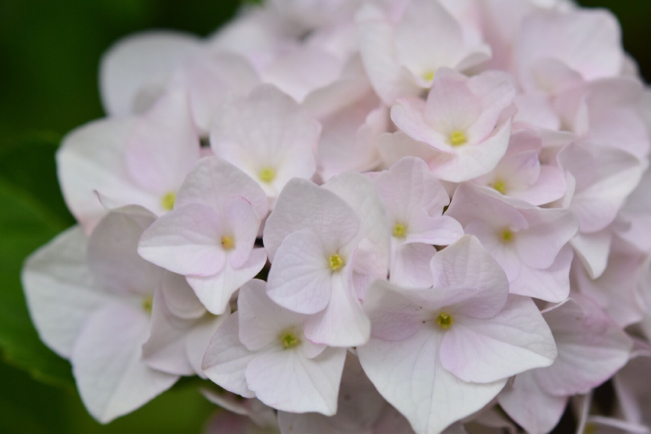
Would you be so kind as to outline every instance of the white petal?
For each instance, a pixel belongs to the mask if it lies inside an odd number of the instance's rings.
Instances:
[[[187,204],[177,208],[156,220],[143,234],[138,247],[138,253],[145,259],[172,272],[184,275],[209,276],[216,274],[222,269],[226,261],[226,253],[220,243],[221,237],[224,230],[224,223],[214,209],[208,206],[200,204]]]
[[[487,384],[476,384],[464,382],[442,367],[438,356],[442,333],[424,326],[420,331],[407,339],[395,342],[373,339],[357,349],[360,360],[365,372],[383,397],[404,415],[417,433],[438,433],[451,424],[477,411],[493,399],[505,385],[506,379]]]
[[[467,381],[488,382],[504,379],[527,370],[551,365],[557,356],[557,350],[550,330],[536,306],[530,298],[510,296],[506,306],[494,317],[487,319],[472,318],[458,315],[454,323],[443,339],[441,346],[441,362],[444,367],[459,377]]]
[[[330,252],[325,249],[319,237],[312,230],[306,229],[292,233],[286,237],[278,250],[269,274],[267,292],[270,298],[280,305],[293,311],[305,314],[312,314],[322,311],[327,305],[331,297],[333,274],[328,263],[330,256],[338,252]]]
[[[558,424],[567,404],[568,398],[563,396],[555,396],[547,394],[540,386],[532,372],[526,372],[516,376],[514,382],[506,387],[498,397],[499,404],[510,417],[529,432],[534,433],[548,433]]]
[[[266,216],[268,209],[268,202],[265,193],[256,182],[238,168],[227,162],[216,157],[205,157],[200,160],[188,175],[177,195],[175,206],[179,206],[189,203],[199,203],[211,206],[217,210],[222,210],[230,199],[235,196],[241,196],[250,202],[261,220]]]
[[[86,320],[98,308],[116,299],[113,295],[103,289],[97,284],[88,267],[86,260],[86,252],[87,238],[80,227],[76,226],[64,232],[29,257],[22,272],[22,281],[31,317],[42,340],[59,355],[66,358],[70,357],[74,343]]]
[[[497,263],[473,236],[464,236],[460,240],[437,253],[433,258],[430,265],[432,271],[434,288],[440,288],[438,299],[439,306],[443,307],[449,304],[463,303],[459,308],[461,312],[480,318],[488,318],[494,315],[504,307],[508,296],[508,281],[503,271]],[[466,295],[462,295],[462,288],[468,290]]]
[[[262,349],[277,340],[282,332],[296,326],[302,333],[303,323],[306,319],[306,316],[289,311],[274,303],[267,295],[264,281],[253,280],[241,288],[238,298],[238,310],[240,318],[239,336],[242,343],[249,349],[253,351]]]
[[[200,146],[199,137],[191,118],[187,95],[184,91],[177,90],[169,93],[160,98],[149,111],[139,118],[129,136],[125,155],[127,166],[132,177],[142,188],[162,196],[169,192],[175,192],[179,187],[192,167],[200,157]]]
[[[337,398],[347,349],[328,348],[315,358],[309,359],[299,351],[289,350],[283,350],[259,354],[250,362],[246,370],[246,379],[249,388],[254,391],[258,399],[270,406],[279,410],[299,413],[308,412],[316,412],[331,416],[337,412]]]
[[[138,242],[142,234],[151,224],[155,220],[155,216],[144,208],[137,206],[129,206],[111,212],[99,222],[89,240],[87,257],[89,266],[99,283],[105,288],[118,295],[152,295],[162,276],[162,269],[148,262],[138,255],[137,250]]]
[[[100,310],[89,318],[74,347],[71,359],[73,371],[82,400],[90,413],[100,422],[106,423],[143,405],[173,385],[179,377],[151,369],[143,362],[141,346],[149,335],[149,320],[146,313],[128,305],[120,304],[112,304]]]
[[[200,40],[194,35],[168,31],[154,31],[133,35],[119,41],[108,50],[103,56],[100,67],[100,88],[103,105],[108,113],[115,116],[134,113],[138,109],[146,108],[137,106],[137,96],[140,91],[157,84],[161,87],[172,71],[187,59],[200,51]]]
[[[583,301],[581,307],[572,299],[560,306],[544,313],[544,318],[550,326],[558,347],[558,357],[553,365],[548,368],[534,371],[534,374],[542,388],[550,394],[558,396],[584,394],[604,382],[627,363],[633,343],[631,339],[597,307],[588,300]]]
[[[309,228],[315,229],[318,234],[327,234],[328,240],[322,239],[326,246],[335,251],[339,248],[352,240],[358,232],[360,224],[354,210],[342,199],[335,194],[308,181],[300,179],[294,179],[288,183],[279,196],[274,210],[266,221],[263,239],[270,261],[274,263],[274,257],[284,238],[293,232]]]
[[[573,256],[573,252],[571,247],[567,244],[560,252],[553,265],[545,270],[540,270],[527,266],[523,264],[520,268],[519,274],[514,280],[510,282],[510,292],[513,294],[528,296],[555,303],[559,303],[564,301],[568,298],[570,291],[570,282],[569,277]]]
[[[310,317],[307,321],[305,327],[305,335],[310,341],[331,346],[346,347],[362,345],[370,338],[370,322],[362,307],[352,283],[352,277],[348,268],[332,275],[332,293],[327,307],[322,311]]]
[[[239,340],[239,315],[236,311],[220,326],[210,342],[202,361],[202,369],[207,377],[221,387],[246,398],[251,398],[256,395],[247,387],[245,372],[248,364],[257,354],[248,350]]]
[[[110,118],[89,123],[74,130],[64,137],[62,144],[56,155],[59,181],[67,204],[73,214],[89,233],[107,211],[97,197],[95,190],[110,199],[117,206],[132,204],[139,204],[159,214],[164,212],[159,196],[140,187],[131,177],[126,165],[125,149],[128,135],[136,122],[133,118]]]
[[[218,274],[206,277],[186,276],[187,281],[208,311],[215,315],[220,315],[227,309],[230,300],[233,293],[243,285],[252,279],[264,268],[267,260],[265,250],[261,248],[257,248],[252,250],[249,260],[241,267],[237,269],[232,268],[230,264],[226,264]]]

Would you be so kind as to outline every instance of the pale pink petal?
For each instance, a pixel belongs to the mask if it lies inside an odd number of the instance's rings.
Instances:
[[[279,57],[265,68],[262,74],[263,81],[274,85],[298,102],[303,102],[307,95],[314,90],[324,87],[334,82],[341,74],[343,65],[341,61],[334,56],[319,48],[306,46]]]
[[[596,306],[588,300],[580,300],[581,306],[572,299],[565,303],[543,314],[553,333],[558,349],[558,357],[550,368],[535,370],[533,373],[543,390],[552,395],[565,396],[587,393],[611,377],[628,362],[633,343],[631,339]]]
[[[540,175],[535,183],[531,184],[527,190],[509,192],[509,196],[526,201],[532,204],[538,206],[550,203],[563,197],[567,190],[567,183],[563,171],[557,167],[545,165],[540,167]]]
[[[390,278],[391,282],[404,287],[419,288],[427,288],[432,286],[432,276],[430,268],[430,261],[437,251],[434,247],[430,245],[418,243],[413,243],[396,246],[396,252],[392,259],[390,274]]]
[[[429,214],[433,216],[440,216],[443,212],[444,207],[449,204],[450,199],[447,193],[440,183],[431,173],[423,160],[411,157],[406,157],[392,165],[388,171],[381,172],[375,180],[380,197],[390,218],[396,221],[402,221],[406,223],[411,212],[415,209],[422,208]]]
[[[471,318],[460,314],[455,316],[455,322],[443,338],[440,355],[442,366],[465,381],[488,382],[504,379],[516,374],[538,367],[545,367],[551,365],[557,356],[556,346],[550,330],[536,306],[530,298],[510,296],[506,306],[496,316],[486,319]]]
[[[497,124],[503,111],[511,104],[516,94],[516,84],[514,79],[509,75],[500,71],[488,71],[484,73],[476,75],[468,79],[467,84],[468,88],[480,101],[482,110],[478,118],[468,130],[468,136],[474,138],[473,140],[481,140],[488,136],[493,130]]]
[[[543,58],[554,58],[563,62],[589,80],[616,75],[621,71],[623,59],[620,30],[616,18],[606,10],[578,9],[569,13],[532,14],[522,22],[516,56],[521,76],[525,76],[535,60]]]
[[[331,283],[331,294],[328,305],[324,310],[310,317],[305,324],[305,335],[311,342],[339,347],[352,347],[364,344],[370,338],[370,322],[364,311],[358,298],[352,280],[351,265],[337,274],[332,274]]]
[[[322,311],[327,305],[331,296],[334,274],[328,263],[330,256],[336,253],[327,251],[322,244],[320,239],[312,230],[306,229],[291,234],[286,237],[278,250],[269,274],[268,281],[267,293],[272,300],[282,306],[293,311],[305,314],[312,314]]]
[[[584,233],[593,233],[605,228],[614,220],[618,211],[622,206],[626,198],[635,188],[639,182],[644,171],[644,167],[638,159],[627,153],[614,149],[590,147],[575,144],[565,148],[558,156],[561,166],[572,174],[576,181],[576,189],[569,209],[578,217],[580,225],[580,231]]]
[[[559,303],[565,301],[568,297],[570,293],[570,269],[573,257],[573,249],[568,245],[561,250],[552,266],[546,269],[541,270],[524,265],[520,267],[518,276],[510,282],[510,292],[514,294],[532,297],[554,303]]]
[[[464,145],[452,157],[448,154],[439,153],[428,162],[433,173],[442,180],[453,182],[462,182],[467,181],[488,173],[494,169],[507,150],[511,131],[511,121],[509,120],[501,124],[498,124],[493,134],[481,143]]]
[[[73,350],[71,360],[76,381],[82,400],[90,413],[100,422],[107,423],[138,408],[169,388],[177,381],[178,376],[165,373],[151,369],[142,360],[141,346],[149,335],[149,320],[146,312],[129,305],[115,303],[102,308],[90,317],[79,336]]]
[[[372,279],[386,277],[389,263],[390,247],[390,236],[386,229],[388,222],[385,210],[374,183],[369,177],[355,172],[345,172],[329,180],[322,188],[332,191],[345,201],[355,212],[360,222],[359,230],[355,238],[350,241],[342,251],[347,254],[352,255],[352,251],[355,250],[354,270],[355,280],[355,288],[359,294],[364,294]]]
[[[248,365],[246,371],[246,379],[249,388],[255,392],[257,398],[264,403],[279,410],[301,413],[306,412],[317,412],[326,415],[334,415],[337,410],[337,397],[347,349],[328,348],[315,358],[309,359],[298,351],[284,351],[268,352],[255,356]]]
[[[581,261],[590,278],[595,279],[600,277],[606,269],[613,236],[612,230],[608,227],[598,232],[589,234],[577,234],[570,242],[577,256]]]
[[[270,261],[274,263],[274,257],[284,238],[293,232],[309,228],[317,229],[319,233],[323,232],[328,234],[328,239],[321,240],[329,249],[334,251],[352,240],[358,232],[360,224],[354,210],[343,200],[335,194],[308,181],[296,179],[289,182],[280,195],[276,203],[274,210],[266,221],[263,239]]]
[[[187,283],[186,279],[180,275],[172,273],[164,273],[160,287],[163,293],[167,307],[172,314],[176,317],[184,319],[198,319],[206,313],[206,309],[197,297],[192,289]]]
[[[139,256],[137,252],[138,241],[143,233],[154,221],[155,217],[150,211],[138,206],[129,206],[111,212],[99,222],[89,240],[87,258],[89,266],[100,285],[117,295],[152,295],[161,277],[163,270]]]
[[[378,150],[384,162],[387,166],[391,166],[403,158],[410,156],[421,158],[428,164],[435,159],[438,155],[437,151],[433,149],[428,145],[422,142],[416,141],[403,132],[399,131],[392,134],[387,133],[382,135],[378,138]]]
[[[62,233],[53,240],[32,254],[26,261],[21,278],[31,317],[42,341],[62,357],[69,358],[72,352],[73,346],[85,322],[92,313],[110,301],[115,301],[117,298],[97,284],[88,267],[86,259],[87,238],[80,227],[76,226]]]
[[[239,330],[239,315],[236,311],[221,325],[211,340],[203,358],[202,367],[203,371],[208,378],[222,388],[246,398],[251,398],[256,395],[247,386],[245,374],[248,363],[258,354],[248,350],[240,341],[238,336]]]
[[[633,246],[619,239],[615,238],[613,242],[607,266],[603,274],[598,279],[591,279],[583,268],[575,265],[572,270],[573,286],[577,288],[581,294],[587,296],[600,306],[614,321],[622,327],[639,322],[644,316],[644,307],[639,292],[639,278],[646,257],[645,253],[638,250]],[[617,287],[617,291],[612,290]]]
[[[265,288],[265,282],[258,280],[253,280],[241,288],[238,298],[238,310],[240,318],[239,336],[242,343],[249,349],[253,351],[259,350],[271,344],[287,329],[295,327],[302,329],[306,316],[289,311],[274,303],[267,295]]]
[[[506,379],[487,384],[468,383],[461,380],[441,366],[438,355],[443,333],[425,327],[407,339],[396,341],[387,341],[373,338],[366,345],[356,348],[365,372],[383,397],[407,418],[416,432],[440,432],[449,425],[479,410],[496,396],[506,383]]]
[[[251,91],[261,81],[254,67],[243,57],[232,52],[221,51],[213,54],[200,56],[187,63],[175,73],[171,80],[170,87],[181,87],[186,89],[189,97],[192,114],[195,123],[202,134],[208,133],[210,129],[212,118],[220,105],[233,95],[244,95]]]
[[[529,225],[528,229],[520,232],[515,237],[514,244],[518,254],[523,263],[534,268],[542,269],[550,267],[554,262],[560,251],[576,234],[578,230],[578,221],[569,211],[562,209],[524,208],[519,210],[527,220]]]
[[[415,210],[413,213],[407,229],[406,243],[422,243],[441,246],[452,244],[461,238],[464,234],[464,230],[460,223],[451,217],[447,216],[432,217],[426,214],[424,210]]]
[[[482,100],[469,88],[467,78],[448,69],[440,69],[437,73],[427,99],[423,114],[424,120],[436,131],[448,135],[454,131],[468,131],[483,113]],[[408,134],[417,139],[396,120],[394,119],[397,125]],[[494,128],[497,118],[496,116],[490,131]],[[484,137],[477,137],[478,141]],[[438,2],[427,2],[433,4]]]
[[[249,201],[243,197],[235,197],[230,200],[226,206],[225,218],[228,225],[228,229],[232,234],[233,240],[235,244],[234,249],[228,253],[229,264],[236,269],[244,265],[247,261],[254,246],[259,230],[261,218],[257,214]]]
[[[190,203],[198,203],[210,206],[219,211],[225,208],[228,201],[235,196],[244,197],[253,207],[259,218],[263,219],[266,215],[268,210],[268,201],[264,192],[256,182],[235,166],[217,157],[204,157],[197,163],[181,186],[177,195],[175,207]]]
[[[433,286],[437,291],[436,300],[440,308],[450,304],[461,304],[458,308],[460,313],[478,318],[490,318],[501,310],[507,301],[508,293],[508,282],[506,276],[500,267],[491,256],[481,245],[477,238],[470,236],[464,236],[460,240],[437,253],[432,259],[430,266],[433,277]]]
[[[155,221],[143,234],[138,247],[138,253],[147,260],[170,271],[183,275],[204,276],[212,276],[224,268],[227,253],[221,244],[221,239],[224,232],[224,223],[216,212],[208,206],[200,204],[188,204],[179,207]]]
[[[162,196],[169,192],[175,192],[181,184],[200,156],[200,144],[198,134],[191,119],[187,95],[183,90],[176,90],[168,93],[159,99],[144,115],[139,118],[129,136],[125,156],[130,175],[142,188]]]
[[[264,249],[260,248],[254,248],[251,253],[248,260],[242,267],[235,269],[230,266],[230,264],[226,264],[218,274],[211,276],[204,277],[194,276],[187,276],[186,280],[208,311],[215,315],[220,315],[227,309],[230,300],[234,292],[257,275],[263,268],[268,260]]]
[[[384,280],[377,280],[370,288],[364,304],[365,309],[371,321],[371,337],[388,341],[400,341],[408,338],[418,332],[422,326],[423,312],[421,307],[405,294],[401,288]]]
[[[316,170],[315,156],[322,125],[313,119],[290,97],[271,85],[259,85],[246,98],[233,101],[222,105],[214,118],[210,137],[211,147],[216,155],[236,166],[258,182],[270,198],[275,198],[288,182],[294,177],[310,179]],[[270,170],[274,172],[271,180],[265,180],[261,173]]]
[[[544,433],[549,432],[558,424],[567,405],[568,398],[563,396],[552,396],[543,391],[532,372],[526,372],[516,376],[512,384],[506,386],[498,398],[499,404],[512,419],[529,432],[534,433]]]
[[[185,346],[185,338],[192,325],[197,320],[189,320],[176,318],[170,312],[161,291],[157,291],[154,296],[151,315],[151,329],[150,336],[142,346],[143,360],[149,367],[167,373],[184,376],[192,376],[195,372],[186,355]]]
[[[142,101],[144,92],[151,93],[162,92],[171,73],[188,59],[200,52],[201,40],[194,35],[169,31],[153,31],[136,34],[120,40],[110,48],[102,57],[100,68],[100,87],[102,102],[107,113],[114,116],[126,115],[146,109],[151,100]]]
[[[394,43],[395,30],[386,13],[377,6],[371,3],[365,3],[356,16],[360,51],[364,65],[370,80],[375,90],[386,105],[392,105],[397,98],[411,95],[416,96],[422,89],[414,81],[412,76],[408,70],[400,64],[397,49]]]
[[[112,118],[95,121],[77,128],[64,137],[62,144],[56,155],[59,180],[66,203],[73,214],[89,233],[103,216],[108,212],[96,196],[96,191],[108,198],[118,207],[130,204],[139,204],[159,214],[165,213],[159,195],[141,188],[131,177],[127,168],[125,156],[125,149],[127,138],[135,123],[135,118]]]

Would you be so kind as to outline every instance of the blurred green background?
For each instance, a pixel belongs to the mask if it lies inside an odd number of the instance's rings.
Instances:
[[[118,38],[140,30],[155,28],[171,28],[207,35],[233,14],[240,3],[236,0],[0,0],[0,356],[5,363],[0,363],[0,433],[163,433],[198,432],[215,408],[197,394],[195,387],[180,385],[141,409],[107,426],[98,425],[84,410],[73,384],[69,364],[57,357],[40,343],[29,320],[19,281],[20,266],[28,254],[74,222],[60,196],[55,173],[54,153],[63,135],[72,128],[103,115],[97,88],[98,63],[102,53]],[[583,0],[582,5],[608,7],[617,14],[623,26],[625,47],[639,62],[641,71],[647,79],[651,78],[651,51],[648,47],[651,34],[647,17],[651,16],[651,0]]]

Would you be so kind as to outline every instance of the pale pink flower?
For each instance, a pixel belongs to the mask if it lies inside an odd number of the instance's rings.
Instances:
[[[234,166],[216,157],[207,157],[199,161],[179,190],[174,210],[158,219],[143,234],[138,249],[139,254],[149,261],[169,270],[185,276],[204,306],[213,314],[222,314],[226,309],[233,293],[242,285],[253,278],[266,265],[265,249],[253,248],[261,223],[267,212],[267,200],[265,194],[256,182]]]
[[[316,171],[315,153],[321,130],[320,124],[312,118],[291,98],[272,86],[263,85],[256,88],[245,98],[238,99],[220,107],[213,121],[210,142],[215,155],[229,162],[258,182],[271,201],[275,199],[288,181],[294,177],[310,179]]]
[[[525,89],[548,91],[553,90],[555,85],[554,81],[578,78],[585,80],[592,80],[617,76],[623,71],[624,55],[621,43],[621,30],[615,17],[607,10],[576,9],[572,11],[562,12],[542,12],[531,14],[523,19],[517,39],[517,45],[515,55],[515,64],[520,81]]]
[[[327,415],[334,415],[337,411],[337,397],[347,349],[329,347],[312,343],[305,335],[304,329],[307,316],[295,313],[276,305],[266,296],[265,282],[254,280],[241,288],[238,300],[238,309],[218,330],[212,340],[204,357],[203,364],[204,371],[208,378],[227,390],[249,398],[256,397],[265,404],[279,410],[299,413],[308,412],[317,412]]]
[[[573,256],[569,241],[577,234],[578,224],[576,219],[567,209],[557,208],[539,208],[518,200],[504,197],[485,187],[476,187],[469,184],[462,184],[457,189],[446,215],[454,218],[462,224],[465,232],[476,236],[505,271],[510,283],[510,293],[529,296],[552,302],[562,302],[568,297],[570,290],[569,274]]]
[[[545,164],[540,161],[540,154],[542,150],[542,141],[539,134],[531,130],[518,130],[511,135],[509,146],[505,154],[493,171],[473,180],[477,184],[490,187],[506,196],[525,201],[533,205],[539,206],[550,203],[562,198],[566,194],[567,186],[564,173],[560,167],[550,164]]]
[[[140,207],[128,207],[110,213],[100,221],[90,238],[86,237],[80,228],[76,227],[65,232],[30,258],[27,263],[22,278],[31,314],[42,339],[57,353],[71,361],[74,375],[82,400],[91,415],[101,422],[106,423],[141,406],[173,385],[179,376],[151,369],[142,359],[142,345],[149,337],[150,323],[149,310],[154,292],[165,277],[165,271],[145,261],[137,255],[136,248],[141,232],[155,220],[154,215]]]
[[[264,233],[264,244],[272,263],[267,288],[270,298],[285,308],[311,316],[306,325],[306,335],[315,342],[338,346],[355,346],[367,341],[369,333],[369,323],[360,303],[370,282],[377,278],[386,278],[389,258],[389,236],[384,210],[373,181],[362,175],[352,172],[346,172],[330,180],[322,187],[297,179],[290,182],[280,195],[276,207],[267,220]]]
[[[66,136],[57,154],[58,173],[64,197],[73,214],[89,233],[106,212],[106,205],[115,208],[131,204],[141,205],[159,215],[172,209],[176,193],[188,172],[200,157],[200,140],[190,116],[187,95],[182,91],[175,91],[164,96],[144,114],[138,117],[110,118],[96,121],[81,127]]]
[[[372,322],[372,339],[356,349],[364,370],[379,392],[408,419],[416,433],[438,433],[452,423],[479,410],[492,400],[505,385],[508,377],[533,368],[550,366],[556,357],[556,348],[550,331],[532,299],[508,294],[508,282],[503,271],[473,236],[465,236],[461,240],[437,253],[432,260],[433,289],[402,289],[379,280],[370,290],[364,304]]]
[[[490,48],[466,32],[458,20],[437,0],[411,0],[384,5],[379,1],[367,1],[357,14],[360,53],[370,80],[376,92],[387,105],[392,105],[400,97],[419,95],[422,90],[430,87],[435,74],[440,68],[451,68],[462,71],[490,59]],[[426,41],[437,41],[430,44]]]
[[[468,78],[448,69],[440,69],[437,73],[426,101],[416,98],[402,98],[392,107],[391,114],[392,119],[401,130],[412,139],[428,145],[431,149],[430,154],[426,159],[433,173],[442,180],[454,182],[466,181],[488,173],[494,169],[507,150],[511,131],[511,122],[505,111],[510,106],[515,95],[515,88],[509,76],[500,72],[492,71]],[[400,148],[401,144],[396,142],[382,145]]]
[[[551,330],[558,349],[558,356],[554,364],[549,367],[531,370],[517,375],[513,383],[505,388],[498,398],[501,407],[520,425],[533,434],[550,432],[560,419],[570,396],[587,393],[610,378],[627,363],[633,343],[626,333],[589,300],[580,299],[580,304],[571,299],[561,304],[545,311],[543,315]]]
[[[434,245],[445,246],[453,243],[463,236],[463,229],[459,223],[451,217],[442,215],[445,207],[449,205],[450,199],[440,182],[432,175],[427,166],[421,159],[406,157],[393,165],[390,170],[374,174],[374,179],[387,214],[389,224],[387,230],[391,237],[391,249],[390,278],[391,282],[408,287],[427,287],[432,285],[432,279],[429,263],[436,251]]]
[[[569,188],[562,203],[579,219],[579,234],[571,243],[592,278],[597,278],[602,274],[606,266],[606,260],[611,241],[609,226],[615,222],[617,215],[627,198],[637,186],[645,170],[646,164],[624,151],[575,143],[564,148],[558,155],[558,161],[566,173]]]
[[[607,266],[598,278],[592,278],[581,262],[574,261],[572,268],[572,284],[581,294],[589,298],[606,312],[621,328],[639,322],[644,316],[645,308],[642,302],[640,286],[647,254],[639,250],[624,240],[614,237],[607,259]]]
[[[201,368],[201,363],[206,349],[217,328],[228,318],[229,310],[225,311],[222,315],[216,316],[209,313],[182,276],[177,274],[165,273],[160,286],[155,293],[153,299],[151,317],[151,333],[148,340],[143,344],[143,360],[152,368],[173,374],[190,376],[195,375],[205,377]]]

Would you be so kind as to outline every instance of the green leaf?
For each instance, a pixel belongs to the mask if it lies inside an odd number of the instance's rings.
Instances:
[[[69,386],[73,384],[69,363],[56,355],[41,342],[31,322],[20,282],[20,272],[25,258],[36,249],[48,241],[70,224],[70,217],[66,213],[54,176],[54,145],[46,141],[36,142],[29,141],[23,144],[5,143],[0,150],[0,201],[2,208],[0,215],[0,279],[1,284],[0,297],[0,353],[6,361],[29,372],[33,377],[46,382]]]
[[[0,240],[0,280],[2,287],[0,294],[0,349],[4,358],[9,362],[28,371],[37,379],[62,384],[72,384],[72,380],[69,363],[61,359],[41,343],[29,317],[19,277],[23,261],[30,253],[56,235],[62,228],[45,208],[34,199],[19,192],[6,182],[0,180],[0,201],[3,205],[3,210],[0,216],[0,230],[3,234]]]

